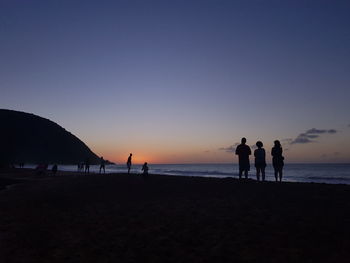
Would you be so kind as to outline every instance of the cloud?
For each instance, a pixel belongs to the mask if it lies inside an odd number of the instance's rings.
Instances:
[[[308,130],[307,129],[306,134],[322,134],[327,132],[327,130],[324,130],[313,128]]]
[[[333,129],[325,130],[326,129],[321,129],[311,128],[313,129],[308,129],[310,130],[306,131],[306,134],[321,134],[328,133],[332,134],[337,133],[337,130]]]
[[[300,133],[294,140],[290,141],[290,144],[304,144],[316,142],[314,139],[319,138],[321,134],[326,134],[326,133],[330,134],[334,134],[337,133],[337,130],[333,129],[320,129],[312,128],[303,133]]]
[[[299,135],[298,137],[293,140],[290,144],[303,144],[315,142],[306,137]]]
[[[219,150],[228,152],[229,153],[234,153],[236,149],[236,147],[241,143],[236,143],[228,147],[225,147],[219,148]]]
[[[311,139],[314,139],[319,137],[319,135],[315,134],[302,133],[297,136],[299,137],[303,137]]]

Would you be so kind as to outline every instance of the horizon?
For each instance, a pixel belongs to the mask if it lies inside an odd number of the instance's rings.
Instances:
[[[328,3],[316,1],[301,2],[251,1],[148,1],[77,1],[73,3],[66,0],[55,3],[39,0],[28,3],[6,0],[0,3],[0,27],[2,38],[0,42],[0,84],[2,92],[0,99],[1,108],[31,113],[53,121],[82,140],[94,153],[116,163],[125,163],[129,153],[133,153],[133,163],[182,164],[238,163],[234,150],[242,137],[247,137],[247,145],[252,146],[260,139],[264,144],[267,163],[271,162],[270,151],[275,139],[281,140],[286,163],[350,163],[350,107],[348,101],[350,95],[350,3],[335,1]]]

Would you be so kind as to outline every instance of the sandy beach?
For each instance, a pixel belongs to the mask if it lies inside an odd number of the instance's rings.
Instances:
[[[152,175],[147,178],[136,175],[117,174],[84,176],[69,172],[60,172],[56,177],[35,175],[33,170],[25,169],[14,169],[0,172],[0,261],[6,263],[17,262],[156,262],[348,262],[350,255],[350,186],[307,183],[258,183],[254,181],[239,181],[235,179],[219,179]]]

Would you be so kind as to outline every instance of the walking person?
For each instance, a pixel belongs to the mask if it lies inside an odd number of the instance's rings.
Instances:
[[[143,177],[144,176],[147,176],[148,174],[149,167],[148,166],[148,165],[146,161],[142,167],[143,174],[142,172]]]
[[[99,172],[101,175],[101,171],[103,168],[103,172],[105,175],[105,161],[103,157],[101,157],[100,160],[100,167]]]
[[[247,145],[246,144],[246,138],[242,138],[241,140],[241,144],[237,146],[235,153],[239,158],[239,179],[241,179],[243,171],[246,179],[248,178],[248,171],[250,170],[250,166],[249,155],[251,155],[251,150],[249,146]]]
[[[52,168],[52,175],[55,176],[58,170],[58,168],[57,164],[54,164]]]
[[[256,146],[259,148],[254,151],[255,163],[256,171],[257,181],[260,181],[260,172],[262,176],[262,181],[265,181],[265,175],[266,159],[266,155],[264,147],[263,149],[263,144],[261,141],[257,141]]]
[[[85,175],[86,173],[89,174],[90,162],[89,158],[86,158],[85,163]]]
[[[283,150],[279,140],[275,140],[274,142],[274,146],[271,151],[273,167],[274,169],[274,173],[276,182],[277,182],[279,178],[280,183],[282,181],[283,171],[284,161],[284,157],[282,156]]]
[[[127,160],[127,161],[126,165],[127,163],[128,173],[129,175],[130,173],[130,171],[132,163],[132,154],[131,152]]]

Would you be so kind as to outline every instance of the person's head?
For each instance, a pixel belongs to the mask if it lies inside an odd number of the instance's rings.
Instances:
[[[243,137],[241,140],[241,143],[244,144],[245,144],[247,140],[245,140],[247,139]]]
[[[275,140],[274,142],[274,146],[280,148],[281,146],[280,141],[279,140]]]
[[[256,145],[258,148],[262,148],[263,147],[263,143],[261,141],[257,141],[256,144]]]
[[[147,162],[145,162],[144,165],[147,165]]]
[[[130,153],[130,156],[132,156],[132,153]]]
[[[102,155],[100,159],[103,160],[103,159]]]

